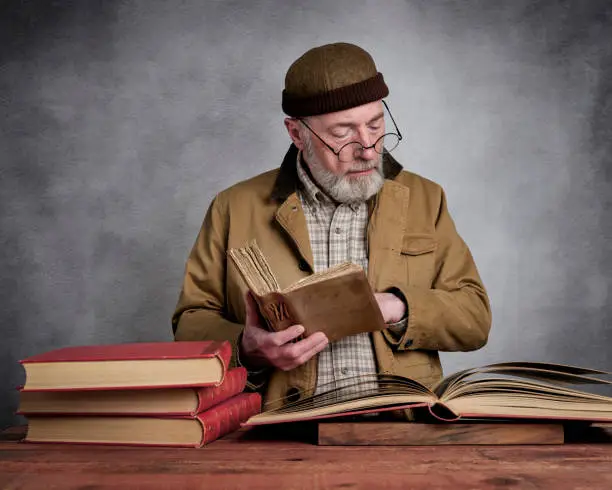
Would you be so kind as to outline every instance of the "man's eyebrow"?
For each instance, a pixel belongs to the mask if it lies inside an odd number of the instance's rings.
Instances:
[[[347,127],[354,127],[355,125],[354,123],[350,122],[339,122],[334,124],[328,129],[332,130],[336,128]],[[371,118],[366,124],[369,125],[375,122],[384,117],[384,113],[380,111],[380,113]]]

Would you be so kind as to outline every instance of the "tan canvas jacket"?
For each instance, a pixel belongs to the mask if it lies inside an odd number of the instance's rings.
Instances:
[[[440,185],[405,170],[387,153],[383,160],[386,179],[382,189],[370,204],[371,215],[368,227],[368,279],[376,292],[395,287],[403,292],[409,307],[408,327],[399,341],[387,330],[373,332],[372,337],[379,372],[404,375],[430,386],[441,378],[442,372],[438,351],[466,351],[478,349],[486,343],[492,321],[488,298],[469,249],[457,233],[446,205],[444,193]],[[283,288],[313,272],[313,261],[305,218],[296,190],[298,183],[296,168],[297,148],[292,144],[280,168],[239,183],[217,195],[209,207],[196,241],[187,261],[182,289],[172,320],[175,340],[228,339],[235,347],[231,363],[236,364],[237,343],[245,321],[244,297],[246,288],[237,271],[226,255],[227,249],[244,246],[250,239],[256,239]],[[287,396],[291,400],[314,392],[317,373],[317,357],[289,372],[278,370],[268,373],[263,380],[251,378],[248,385],[263,392],[266,409],[278,407]]]

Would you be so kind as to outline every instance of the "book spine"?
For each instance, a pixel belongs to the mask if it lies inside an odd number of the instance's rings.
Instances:
[[[274,292],[260,297],[256,297],[260,312],[266,321],[270,330],[278,332],[283,330],[291,326],[297,322],[290,306],[286,301],[282,294]]]
[[[261,411],[261,395],[258,393],[243,393],[233,397],[210,409],[197,415],[197,418],[202,425],[203,431],[202,446],[218,439],[229,433],[239,429],[244,421]]]
[[[232,345],[227,341],[222,342],[217,351],[216,354],[217,359],[221,362],[223,368],[224,378],[227,373],[230,364],[232,352]]]
[[[193,413],[193,415],[204,411],[242,392],[246,388],[247,374],[246,368],[238,367],[229,370],[222,384],[216,387],[204,388],[198,390],[198,405]]]
[[[457,414],[448,408],[445,404],[440,401],[435,402],[435,403],[428,405],[429,412],[433,417],[439,421],[448,422],[455,422],[461,419],[461,415]]]

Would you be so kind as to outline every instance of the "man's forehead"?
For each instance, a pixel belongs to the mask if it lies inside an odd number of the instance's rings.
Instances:
[[[329,127],[334,126],[356,125],[368,122],[374,119],[380,118],[384,115],[382,102],[380,100],[349,109],[341,111],[312,116],[308,119],[317,121],[321,124]]]

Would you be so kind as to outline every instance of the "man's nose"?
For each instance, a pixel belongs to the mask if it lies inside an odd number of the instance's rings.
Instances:
[[[358,141],[362,146],[359,153],[362,158],[366,160],[371,160],[376,158],[376,152],[373,145],[374,143],[372,136],[366,130],[362,129],[359,132],[358,137],[359,137]]]
[[[363,145],[359,153],[361,158],[365,160],[372,160],[376,158],[377,154],[373,146],[363,147]]]

